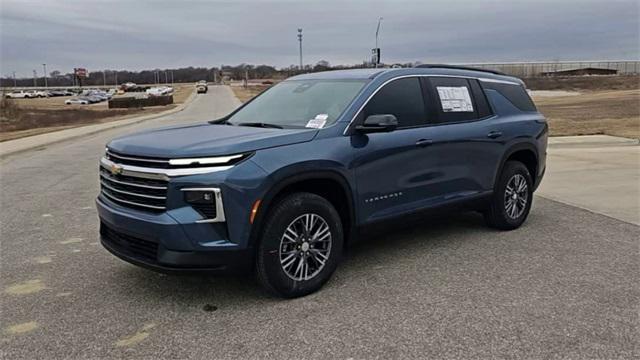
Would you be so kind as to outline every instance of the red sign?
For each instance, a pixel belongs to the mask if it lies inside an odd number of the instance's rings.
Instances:
[[[88,71],[84,68],[74,68],[74,72],[77,77],[83,77],[81,78],[87,77]]]

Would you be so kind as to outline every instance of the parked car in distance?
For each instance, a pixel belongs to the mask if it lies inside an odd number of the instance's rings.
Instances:
[[[63,90],[53,90],[49,92],[49,96],[54,97],[63,96],[67,96],[67,92]]]
[[[162,96],[167,95],[173,92],[173,88],[172,87],[164,86],[160,86],[158,87],[154,87],[150,88],[145,91],[147,95],[152,96]]]
[[[36,96],[36,97],[43,98],[48,97],[50,96],[50,92],[46,90],[38,90],[34,92]]]
[[[83,105],[88,105],[90,102],[90,100],[86,98],[82,97],[78,98],[73,98],[65,100],[65,104],[68,105],[76,104]]]
[[[33,96],[29,92],[21,90],[16,90],[5,94],[5,98],[30,98]]]
[[[409,214],[421,220],[427,211],[441,214],[446,210],[476,210],[482,214],[488,226],[505,231],[520,227],[528,216],[535,192],[545,173],[548,127],[544,116],[537,111],[521,80],[495,72],[442,65],[429,65],[415,68],[342,70],[299,75],[278,83],[225,117],[210,122],[162,128],[120,137],[109,142],[100,164],[100,193],[96,201],[100,222],[101,244],[116,256],[134,264],[159,271],[253,271],[264,288],[281,297],[299,297],[317,290],[327,282],[338,265],[345,246],[360,236],[360,230],[378,222],[405,222]]]

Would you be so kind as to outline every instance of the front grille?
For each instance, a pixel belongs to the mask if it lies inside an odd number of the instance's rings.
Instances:
[[[100,232],[102,239],[108,245],[116,251],[139,259],[156,262],[157,260],[158,244],[153,242],[130,236],[112,229],[107,226],[103,223],[101,223]]]
[[[161,180],[153,180],[129,176],[125,176],[120,174],[114,174],[101,167],[100,172],[101,193],[106,197],[120,205],[148,211],[158,212],[166,210],[167,181]]]

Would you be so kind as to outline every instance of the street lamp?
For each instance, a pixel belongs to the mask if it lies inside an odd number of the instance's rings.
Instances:
[[[43,65],[44,75],[44,85],[46,89],[48,87],[47,82],[47,74],[46,65],[45,63],[41,64]]]
[[[302,28],[298,28],[298,35],[297,35],[299,43],[299,54],[300,68],[301,72],[303,69],[303,65],[302,48]]]
[[[375,47],[374,51],[375,57],[375,68],[377,68],[379,63],[380,63],[380,50],[378,44],[378,40],[381,22],[383,19],[381,16],[378,21],[377,27],[375,35]]]

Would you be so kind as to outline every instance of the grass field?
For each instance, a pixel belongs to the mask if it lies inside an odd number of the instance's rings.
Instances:
[[[582,92],[578,95],[570,96],[560,96],[554,97],[546,96],[538,98],[534,96],[534,100],[540,112],[548,118],[551,136],[576,135],[585,135],[602,134],[632,138],[640,138],[640,88],[635,90],[591,91]]]
[[[243,103],[251,99],[255,96],[259,94],[263,91],[270,87],[272,85],[251,85],[246,88],[242,86],[238,86],[232,85],[231,88],[238,99]]]
[[[4,141],[74,127],[125,119],[137,116],[151,114],[171,109],[186,101],[193,92],[195,87],[191,84],[179,84],[174,87],[174,105],[151,107],[140,109],[109,109],[107,102],[85,105],[65,105],[64,101],[70,97],[58,97],[31,99],[15,99],[3,100],[0,115],[0,141]]]

